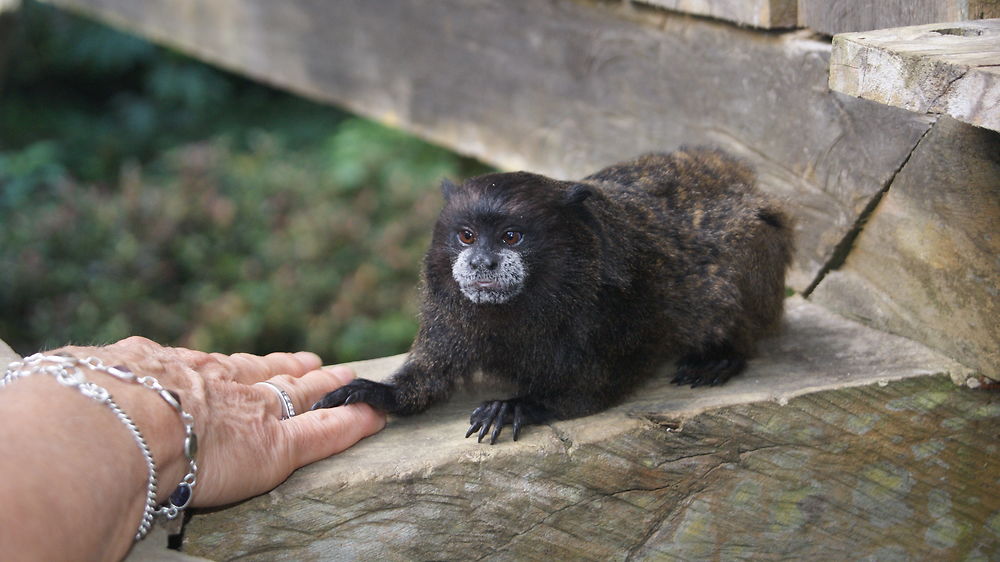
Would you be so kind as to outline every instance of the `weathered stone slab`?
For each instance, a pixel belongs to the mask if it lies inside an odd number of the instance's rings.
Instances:
[[[833,40],[833,53],[830,63],[830,86],[833,90],[921,113],[943,113],[970,124],[1000,131],[1000,19],[944,23],[839,35]]]
[[[826,88],[830,44],[814,40],[809,32],[762,33],[661,10],[570,0],[489,2],[396,0],[323,2],[254,0],[218,2],[195,0],[54,0],[55,4],[82,10],[222,66],[311,97],[337,103],[507,169],[526,169],[563,178],[580,177],[605,165],[649,151],[671,150],[681,145],[715,144],[742,156],[757,167],[764,188],[786,199],[798,219],[796,261],[788,283],[800,290],[809,286],[875,193],[886,187],[932,119],[831,92]],[[892,131],[892,135],[872,135],[871,131]]]
[[[654,5],[672,10],[731,21],[739,24],[768,29],[795,27],[797,22],[797,0],[637,0],[642,3]]]
[[[963,367],[907,340],[865,328],[796,298],[789,303],[787,334],[770,342],[745,375],[720,388],[705,389],[675,388],[664,377],[645,386],[631,401],[599,415],[527,428],[517,443],[504,439],[494,447],[463,438],[469,411],[486,393],[465,394],[424,414],[392,420],[386,430],[342,454],[304,468],[271,493],[221,511],[196,515],[187,527],[187,551],[214,559],[283,560],[338,559],[622,559],[627,557],[736,558],[851,554],[855,558],[881,553],[941,553],[947,559],[978,552],[987,557],[1000,552],[1000,481],[982,473],[984,460],[998,455],[993,431],[1000,409],[990,396],[956,388],[941,372],[964,378]],[[357,365],[362,376],[384,376],[403,360],[399,357]]]
[[[814,291],[811,299],[864,323],[923,342],[996,379],[1000,379],[1000,134],[943,117],[920,143],[868,221],[842,268],[827,275]]]
[[[925,24],[1000,17],[1000,3],[995,0],[798,0],[798,20],[800,25],[828,35]]]

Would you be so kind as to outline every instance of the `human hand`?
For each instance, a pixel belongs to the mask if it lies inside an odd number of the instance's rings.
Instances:
[[[274,353],[263,357],[246,354],[228,355],[165,347],[144,338],[134,337],[103,347],[66,347],[59,350],[80,358],[91,356],[101,359],[105,365],[125,365],[137,376],[153,375],[165,388],[179,394],[183,408],[194,417],[199,446],[197,461],[199,469],[192,506],[215,506],[234,502],[271,490],[299,467],[339,452],[385,427],[385,416],[363,403],[338,408],[308,411],[309,406],[328,392],[351,381],[355,374],[346,367],[321,368],[321,359],[313,353]],[[179,451],[185,434],[175,412],[148,389],[130,385],[112,389],[122,406],[135,419],[151,447],[160,472],[160,500],[165,499],[187,471],[187,461]],[[281,405],[273,389],[254,383],[269,381],[288,393],[298,416],[281,421]],[[140,411],[131,410],[128,403],[139,404]]]

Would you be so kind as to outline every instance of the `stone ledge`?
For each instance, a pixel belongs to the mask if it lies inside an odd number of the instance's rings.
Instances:
[[[933,24],[838,35],[834,37],[830,65],[830,89],[919,113],[944,113],[964,122],[1000,132],[1000,19],[984,20]]]
[[[944,453],[926,436],[910,436],[924,424],[905,430],[901,444],[894,437],[900,426],[883,427],[881,419],[896,416],[905,427],[911,424],[910,406],[942,405],[957,389],[937,372],[962,380],[968,371],[956,363],[910,341],[863,327],[796,298],[789,301],[787,334],[771,341],[746,374],[717,389],[674,388],[665,376],[646,385],[631,401],[598,415],[527,428],[518,442],[509,442],[509,433],[494,447],[463,438],[470,409],[488,393],[466,393],[419,416],[391,420],[386,430],[344,453],[301,469],[275,491],[221,511],[196,515],[188,525],[186,551],[217,559],[433,559],[578,557],[584,559],[624,558],[627,554],[708,551],[728,552],[740,545],[759,554],[777,546],[761,536],[779,536],[782,550],[827,548],[832,541],[816,542],[823,525],[799,534],[804,522],[841,524],[885,512],[903,518],[914,500],[880,488],[880,480],[921,479],[904,458],[881,459],[883,447],[924,447],[931,461]],[[402,362],[402,356],[355,364],[361,376],[382,378]],[[748,519],[736,536],[724,510],[727,499],[712,495],[705,487],[719,488]],[[986,404],[969,410],[1000,417],[1000,408]],[[859,532],[847,533],[833,547],[846,550]],[[990,490],[974,517],[1000,499]],[[920,527],[933,524],[907,518],[892,525]],[[767,477],[754,466],[762,460],[778,472]],[[853,478],[872,477],[856,485],[866,487],[852,499]],[[912,388],[890,383],[901,379],[924,381]],[[852,501],[866,512],[845,515]],[[1000,539],[982,538],[994,553]],[[721,526],[697,526],[708,517]],[[997,481],[975,484],[996,490]],[[937,422],[925,428],[932,436],[938,429]],[[963,433],[962,442],[980,437]],[[921,487],[920,502],[931,492]],[[954,497],[964,507],[971,499]]]

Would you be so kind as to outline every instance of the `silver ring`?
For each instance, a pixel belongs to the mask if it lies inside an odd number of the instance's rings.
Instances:
[[[285,390],[270,382],[266,381],[255,383],[255,385],[265,385],[273,390],[277,395],[282,408],[281,420],[288,419],[296,415],[292,401],[289,395]]]

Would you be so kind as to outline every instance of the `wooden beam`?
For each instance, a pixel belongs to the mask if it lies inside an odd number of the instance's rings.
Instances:
[[[944,116],[923,139],[865,225],[844,265],[824,278],[810,298],[846,316],[887,331],[903,335],[949,355],[995,379],[1000,380],[1000,300],[997,293],[1000,282],[1000,133],[968,125]]]
[[[921,113],[943,113],[970,124],[1000,131],[1000,18],[947,24],[936,24],[839,35],[834,38],[830,69],[830,87],[836,91]]]
[[[648,383],[627,402],[602,414],[526,428],[518,442],[503,439],[494,447],[463,438],[470,411],[486,393],[465,394],[418,417],[392,419],[386,429],[347,452],[301,469],[274,492],[224,510],[195,515],[188,526],[185,552],[214,559],[408,559],[615,560],[630,559],[935,559],[996,558],[1000,553],[1000,481],[989,471],[996,454],[995,430],[1000,414],[994,395],[960,388],[938,372],[960,373],[962,368],[907,340],[870,330],[796,299],[790,302],[788,335],[771,342],[747,373],[716,389],[676,388],[666,375]],[[356,365],[361,376],[381,377],[400,363],[400,358]]]
[[[725,20],[748,26],[767,29],[793,28],[797,24],[797,0],[637,0],[642,3],[653,5],[676,11]]]
[[[828,35],[916,25],[1000,17],[1000,3],[995,0],[798,0],[798,21],[800,25]]]
[[[563,178],[580,177],[600,167],[644,152],[671,150],[681,145],[713,144],[740,155],[757,167],[763,188],[786,200],[798,219],[796,261],[788,282],[798,290],[809,286],[873,196],[882,190],[931,123],[924,117],[829,92],[826,86],[830,45],[812,39],[809,33],[761,33],[654,9],[616,9],[604,3],[565,0],[484,2],[469,0],[318,1],[92,0],[53,0],[56,4],[81,10],[251,77],[376,118],[506,169],[526,169]],[[889,136],[870,135],[871,130],[893,131]]]

